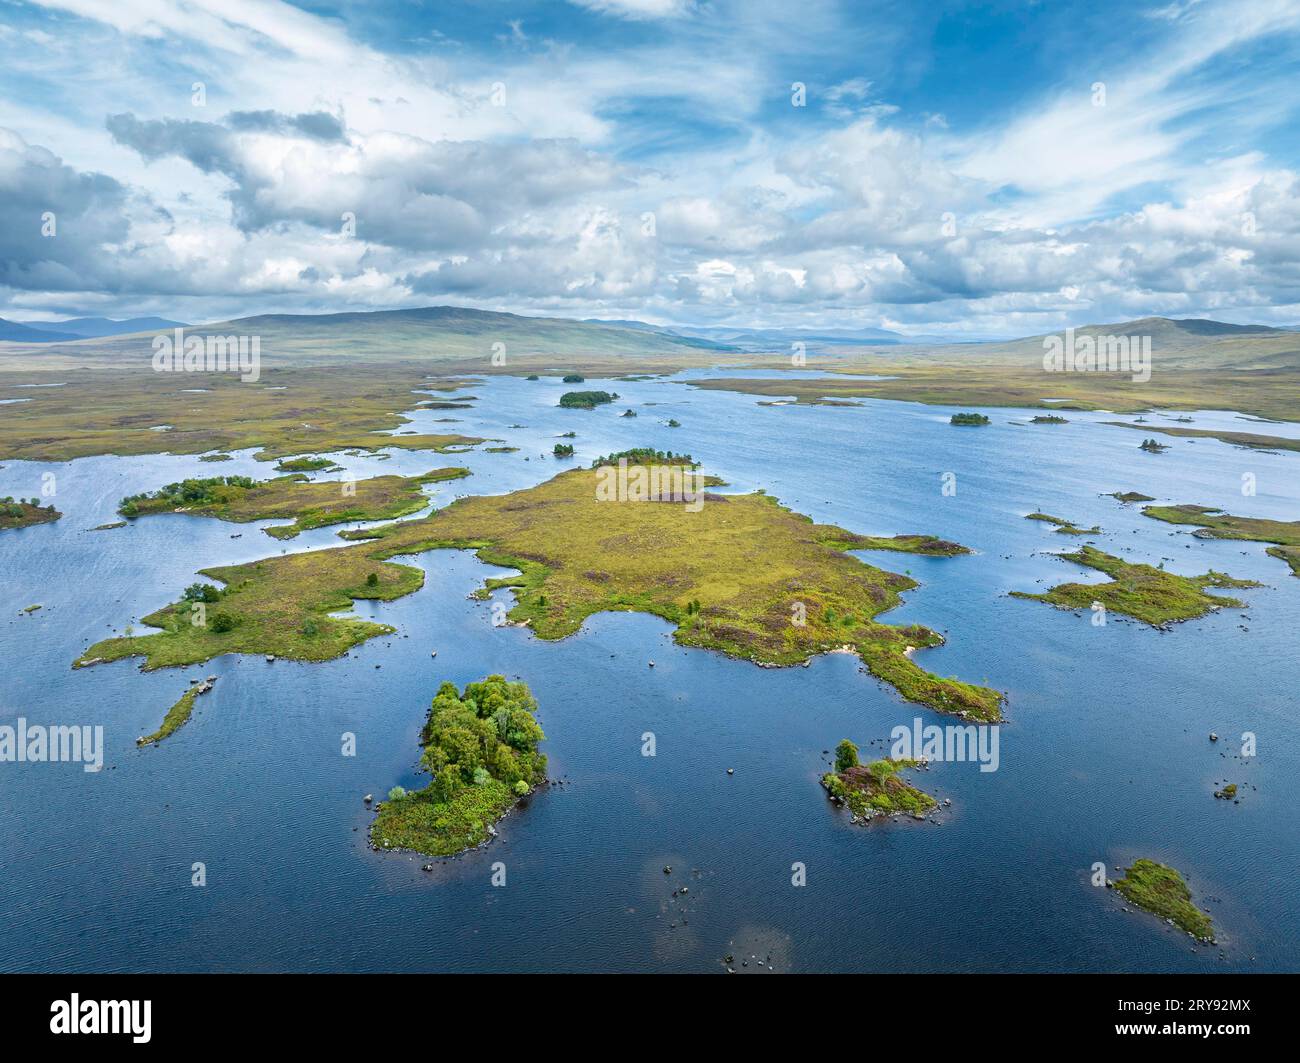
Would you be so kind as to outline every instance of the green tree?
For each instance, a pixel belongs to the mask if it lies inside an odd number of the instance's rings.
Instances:
[[[841,773],[859,765],[859,751],[855,744],[847,738],[840,742],[836,748],[836,772]]]

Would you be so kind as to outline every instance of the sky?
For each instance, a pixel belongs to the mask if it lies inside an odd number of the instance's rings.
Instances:
[[[279,3],[274,0],[0,0],[0,316],[13,320],[154,314],[198,323],[268,312],[313,313],[449,304],[567,317],[642,320],[662,324],[894,329],[914,335],[1007,336],[1155,315],[1294,325],[1300,314],[1300,0],[890,0],[604,0]]]

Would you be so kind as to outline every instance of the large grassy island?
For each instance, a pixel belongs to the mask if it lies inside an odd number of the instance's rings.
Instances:
[[[1235,579],[1225,574],[1212,571],[1197,577],[1184,577],[1147,564],[1133,564],[1089,546],[1084,546],[1078,552],[1056,555],[1065,560],[1098,570],[1112,577],[1112,581],[1096,584],[1065,583],[1041,594],[1012,591],[1012,597],[1041,601],[1066,609],[1089,609],[1094,602],[1100,602],[1110,611],[1129,616],[1156,627],[1200,617],[1221,607],[1242,607],[1243,603],[1235,599],[1207,594],[1207,588],[1252,588],[1260,585],[1252,581]]]
[[[526,684],[506,681],[502,675],[492,675],[458,693],[454,684],[444,681],[435,696],[423,734],[422,765],[433,777],[426,789],[409,793],[396,786],[380,807],[370,832],[376,848],[412,850],[429,855],[448,856],[483,843],[493,831],[491,826],[545,779],[546,757],[536,749],[545,736],[533,716],[538,704]]]
[[[425,484],[461,478],[470,475],[464,467],[448,467],[411,477],[389,475],[354,481],[309,481],[301,472],[260,482],[241,476],[188,479],[151,492],[124,498],[118,512],[132,518],[155,513],[178,513],[212,517],[231,522],[242,523],[265,519],[292,518],[293,523],[262,529],[277,539],[289,539],[306,530],[352,521],[394,519],[420,510],[429,503],[421,488]]]
[[[762,494],[701,496],[699,506],[670,502],[600,501],[597,492],[603,469],[574,469],[532,488],[499,497],[465,497],[423,518],[343,536],[368,540],[356,546],[272,557],[250,564],[205,570],[205,574],[227,585],[214,609],[229,618],[222,631],[192,623],[190,602],[167,606],[144,619],[161,631],[147,636],[108,639],[87,649],[78,666],[141,654],[146,669],[200,662],[224,653],[262,653],[317,661],[338,656],[351,646],[389,630],[385,625],[334,615],[356,598],[394,599],[421,587],[423,573],[388,559],[440,548],[473,549],[484,562],[519,569],[518,575],[486,580],[482,593],[509,586],[516,597],[509,619],[530,625],[540,639],[559,639],[576,632],[588,616],[603,611],[648,611],[673,623],[678,644],[713,649],[769,666],[801,664],[817,654],[844,649],[858,654],[871,672],[911,700],[976,720],[997,720],[1002,698],[995,690],[926,672],[911,661],[911,650],[939,645],[943,637],[919,624],[891,627],[874,618],[897,605],[916,581],[866,564],[846,551],[883,547],[926,553],[952,554],[964,548],[932,537],[871,538],[809,520]]]

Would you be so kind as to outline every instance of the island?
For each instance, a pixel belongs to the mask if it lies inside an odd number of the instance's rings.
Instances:
[[[275,470],[285,472],[299,472],[304,473],[324,470],[337,467],[337,463],[333,459],[319,456],[303,456],[294,458],[281,460],[277,464]]]
[[[1099,526],[1095,526],[1090,529],[1081,529],[1068,520],[1040,512],[1036,512],[1026,515],[1026,519],[1048,523],[1054,525],[1057,533],[1080,536],[1085,535],[1095,535],[1100,534],[1102,530]]]
[[[576,383],[581,383],[585,382],[585,376],[575,373],[563,375],[562,382],[567,384]]]
[[[904,781],[898,774],[902,769],[916,767],[919,762],[911,760],[880,759],[865,765],[860,764],[857,746],[846,737],[836,748],[835,771],[824,773],[821,782],[832,802],[849,808],[854,822],[867,822],[879,816],[892,816],[904,813],[920,818],[937,804],[934,798]]]
[[[1195,525],[1194,535],[1200,538],[1212,538],[1272,543],[1265,553],[1287,562],[1294,576],[1300,576],[1300,521],[1290,522],[1238,516],[1227,514],[1216,508],[1197,505],[1178,505],[1174,506],[1145,506],[1142,512],[1146,516],[1169,523]]]
[[[1112,492],[1107,496],[1114,498],[1120,502],[1126,504],[1137,502],[1143,502],[1154,501],[1153,497],[1134,491],[1126,492]]]
[[[546,757],[536,748],[545,737],[535,718],[537,702],[525,682],[508,682],[502,675],[491,675],[479,682],[470,682],[460,694],[452,682],[443,682],[434,698],[422,736],[421,766],[433,776],[427,788],[412,793],[396,786],[379,806],[370,834],[374,848],[410,850],[428,855],[447,856],[475,847],[495,834],[494,824],[545,781]]]
[[[1168,445],[1159,443],[1156,439],[1147,437],[1142,442],[1138,448],[1150,453],[1161,453],[1169,449]]]
[[[604,391],[576,391],[563,393],[558,404],[562,408],[593,410],[597,405],[610,403],[618,398],[618,394]]]
[[[0,500],[0,530],[16,529],[56,521],[62,517],[62,513],[56,510],[52,504],[41,506],[38,497],[30,500],[15,499],[10,496]]]
[[[1066,583],[1052,588],[1042,595],[1012,590],[1011,597],[1045,602],[1064,609],[1089,609],[1094,602],[1100,602],[1107,610],[1132,617],[1157,628],[1203,616],[1214,610],[1225,607],[1243,607],[1243,603],[1235,599],[1207,594],[1206,588],[1251,588],[1261,586],[1256,582],[1236,579],[1214,571],[1195,577],[1184,577],[1147,564],[1134,564],[1086,545],[1076,552],[1056,555],[1062,559],[1100,571],[1112,577],[1112,581],[1095,584]]]
[[[208,676],[204,681],[193,681],[191,686],[168,712],[159,728],[148,736],[143,736],[137,739],[137,746],[144,746],[158,743],[172,734],[189,720],[198,697],[209,692],[217,680],[217,676]]]
[[[466,477],[470,471],[462,467],[446,467],[413,477],[380,476],[358,481],[310,481],[303,474],[293,474],[260,482],[244,475],[183,480],[154,491],[125,497],[117,512],[130,519],[160,512],[211,517],[240,524],[264,519],[293,518],[293,523],[262,529],[276,539],[290,539],[307,530],[352,521],[388,520],[416,512],[428,506],[429,498],[421,491],[422,485]]]
[[[558,458],[571,457],[574,455],[574,448],[572,444],[562,443],[556,443],[553,447],[553,456]]]
[[[1055,414],[1049,414],[1045,415],[1037,415],[1031,418],[1030,424],[1047,424],[1051,425],[1066,424],[1070,422],[1065,418]]]
[[[1138,859],[1126,872],[1125,877],[1115,882],[1112,887],[1133,904],[1158,916],[1183,930],[1198,940],[1207,943],[1214,943],[1213,925],[1210,916],[1192,904],[1190,891],[1179,872],[1172,868],[1148,859]]]
[[[926,672],[913,662],[913,651],[942,644],[943,636],[919,624],[886,625],[874,618],[902,603],[902,594],[918,585],[910,577],[873,567],[848,552],[879,547],[951,555],[956,545],[930,536],[872,539],[792,512],[764,493],[725,495],[703,492],[694,503],[602,500],[597,487],[612,478],[611,455],[602,467],[570,470],[536,486],[501,496],[467,496],[421,518],[340,534],[359,545],[273,556],[252,563],[203,570],[203,575],[225,584],[204,625],[194,625],[190,601],[165,606],[143,619],[156,633],[96,642],[75,662],[77,667],[142,655],[145,670],[204,661],[225,653],[268,654],[301,660],[330,660],[366,639],[392,631],[390,626],[336,614],[357,599],[394,599],[421,587],[423,571],[388,559],[435,549],[470,549],[487,563],[516,569],[519,574],[488,578],[478,596],[508,587],[516,599],[507,619],[530,626],[538,639],[561,639],[579,630],[588,616],[605,611],[647,611],[672,623],[677,644],[718,651],[770,667],[801,664],[824,652],[853,652],[871,673],[910,700],[978,722],[999,720],[1002,696],[997,690]],[[675,458],[656,469],[650,457],[640,467],[661,476],[681,476],[690,459]],[[226,617],[218,631],[213,614]]]
[[[950,419],[950,424],[958,426],[985,426],[990,424],[990,419],[985,415],[972,412],[954,413]]]

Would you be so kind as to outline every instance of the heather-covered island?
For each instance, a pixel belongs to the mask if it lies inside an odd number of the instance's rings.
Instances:
[[[1057,555],[1063,560],[1094,569],[1112,577],[1111,581],[1100,583],[1064,583],[1041,594],[1011,591],[1012,597],[1045,602],[1064,609],[1086,610],[1098,602],[1110,611],[1129,616],[1156,627],[1197,618],[1224,607],[1240,607],[1244,604],[1236,599],[1207,593],[1208,589],[1246,589],[1260,586],[1254,581],[1239,579],[1214,571],[1196,577],[1185,577],[1148,564],[1134,564],[1085,544],[1079,551]]]
[[[372,844],[379,849],[406,849],[430,855],[448,856],[480,844],[495,833],[494,824],[545,780],[546,758],[536,747],[545,737],[534,716],[538,704],[525,682],[508,682],[502,675],[491,675],[458,691],[452,682],[443,682],[434,698],[422,736],[421,766],[433,777],[426,788],[412,793],[396,786],[379,806],[371,831]]]
[[[0,530],[20,528],[58,520],[63,515],[51,504],[42,506],[38,499],[34,498],[29,501],[7,497],[0,501]]]
[[[916,760],[880,759],[864,765],[860,763],[858,749],[847,737],[836,746],[835,770],[824,774],[821,781],[832,803],[845,805],[851,812],[855,822],[904,813],[920,818],[937,804],[933,797],[907,783],[900,775],[901,770],[919,766]]]

